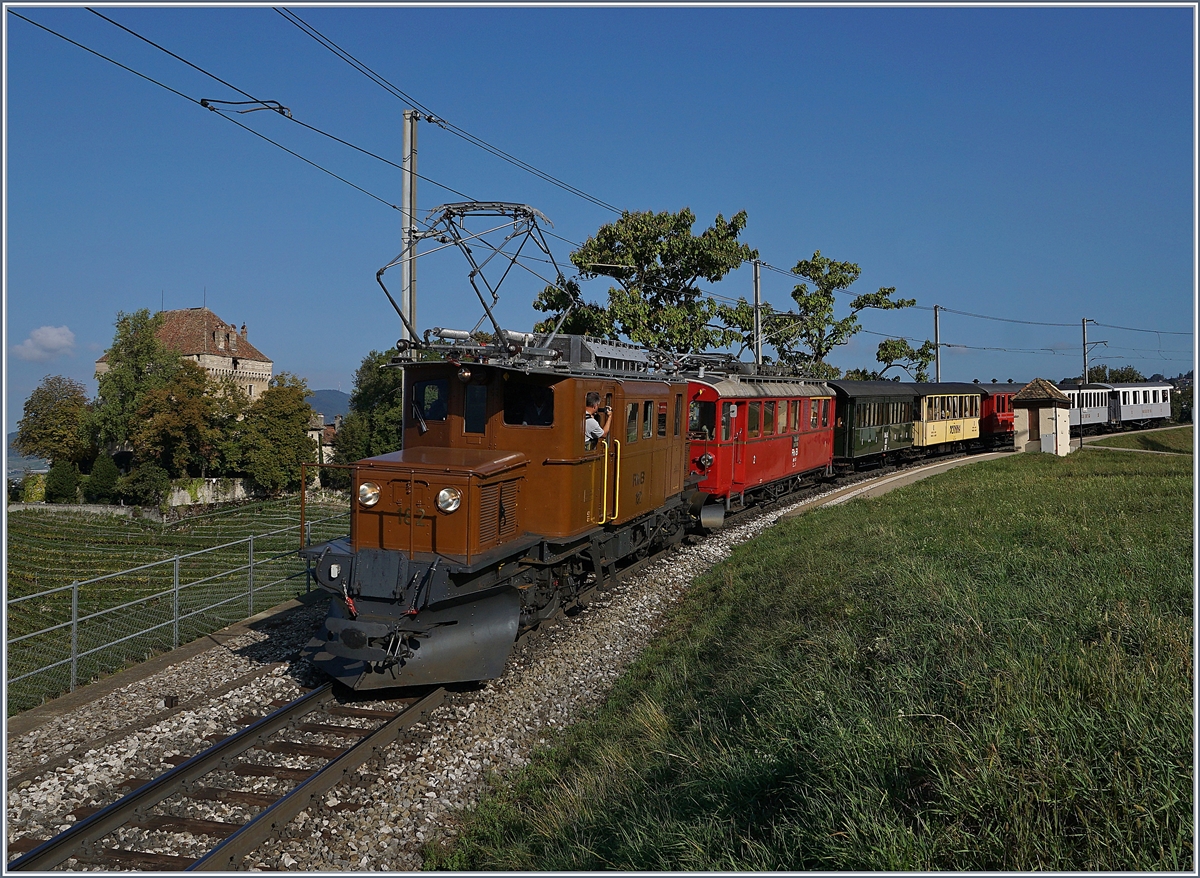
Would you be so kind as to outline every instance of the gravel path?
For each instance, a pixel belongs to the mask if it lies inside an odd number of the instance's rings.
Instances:
[[[451,694],[432,716],[426,733],[390,747],[384,759],[364,766],[359,786],[341,785],[325,796],[324,807],[304,812],[290,825],[287,835],[246,860],[245,867],[262,869],[407,871],[421,868],[420,847],[437,832],[453,834],[454,814],[475,804],[492,775],[523,766],[548,736],[595,710],[615,682],[659,630],[665,615],[697,576],[806,499],[715,533],[696,544],[680,547],[652,568],[605,592],[576,617],[565,618],[517,644],[503,676],[476,689]],[[108,783],[130,776],[150,777],[171,767],[166,757],[197,752],[207,745],[204,735],[235,730],[239,718],[274,699],[292,699],[317,681],[310,666],[294,657],[324,616],[324,604],[295,612],[284,627],[252,631],[53,720],[8,743],[10,778],[67,750],[66,765],[9,790],[7,838],[49,837],[66,826],[61,816],[78,806],[98,805]],[[166,836],[157,840],[138,830],[121,831],[130,847],[195,857],[192,846]],[[167,711],[160,692],[216,693],[234,684],[230,691]],[[189,816],[231,819],[214,804],[193,810]],[[123,737],[120,730],[141,719],[141,728]],[[262,672],[241,686],[238,681],[255,671]],[[95,746],[107,736],[120,738]]]

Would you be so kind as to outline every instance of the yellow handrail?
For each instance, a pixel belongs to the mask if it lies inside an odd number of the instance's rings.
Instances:
[[[621,441],[613,439],[616,455],[615,475],[614,484],[614,511],[611,520],[614,521],[619,517],[619,494],[620,474],[621,452]]]
[[[607,439],[602,439],[601,443],[604,449],[603,458],[604,462],[601,491],[602,495],[602,512],[599,524],[604,524],[607,520],[607,486],[608,464],[608,454],[609,444]]]

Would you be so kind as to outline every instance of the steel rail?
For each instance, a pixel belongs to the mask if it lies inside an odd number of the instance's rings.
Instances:
[[[97,840],[134,819],[145,815],[148,809],[171,796],[185,791],[188,785],[220,767],[229,760],[254,747],[268,737],[333,699],[332,683],[327,683],[210,747],[157,778],[145,784],[8,864],[8,871],[48,870],[89,849]]]
[[[281,833],[292,820],[326,792],[403,735],[411,726],[425,719],[444,699],[445,689],[439,688],[403,710],[392,719],[324,766],[282,798],[261,811],[246,824],[188,867],[185,871],[236,871],[243,858],[254,851],[271,836]]]

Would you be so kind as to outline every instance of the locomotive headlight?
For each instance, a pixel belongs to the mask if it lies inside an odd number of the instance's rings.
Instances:
[[[453,487],[448,487],[441,490],[437,495],[436,502],[438,509],[445,513],[451,513],[458,509],[461,503],[462,495],[461,491],[457,488]]]
[[[713,464],[714,458],[712,454],[706,452],[699,457],[698,462],[702,468],[707,469]]]
[[[368,481],[360,484],[358,492],[359,499],[361,504],[368,507],[373,506],[379,502],[381,491],[380,486],[376,483]]]

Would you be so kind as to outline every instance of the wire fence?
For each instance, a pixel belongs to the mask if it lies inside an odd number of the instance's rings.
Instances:
[[[310,568],[298,555],[302,525],[305,545],[347,534],[350,514],[346,511],[234,540],[66,585],[12,598],[7,601],[6,679],[9,716],[157,653],[172,649],[308,591],[311,583]]]

